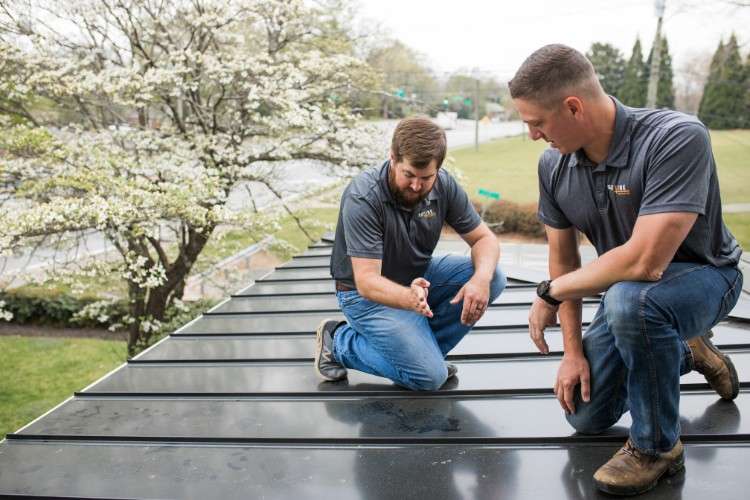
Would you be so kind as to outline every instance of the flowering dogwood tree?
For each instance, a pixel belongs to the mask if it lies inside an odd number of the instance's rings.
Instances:
[[[120,273],[129,286],[129,351],[145,343],[171,303],[181,298],[187,274],[218,225],[231,223],[250,228],[269,222],[258,212],[227,210],[228,195],[239,183],[256,180],[273,188],[267,169],[254,168],[254,163],[304,159],[322,160],[346,168],[372,164],[375,158],[374,135],[356,120],[349,95],[372,84],[371,71],[362,61],[324,45],[314,22],[320,12],[298,0],[0,0],[0,112],[5,116],[0,147],[0,198],[14,200],[13,209],[0,211],[0,251],[7,254],[52,235],[92,229],[104,234],[121,255]],[[169,245],[160,236],[159,225],[167,221],[178,231]]]

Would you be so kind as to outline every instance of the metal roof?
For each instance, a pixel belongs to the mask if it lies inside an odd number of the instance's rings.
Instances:
[[[548,331],[551,356],[537,355],[526,331],[526,312],[534,296],[533,283],[544,277],[542,272],[504,265],[510,284],[471,333],[448,355],[459,367],[458,376],[439,391],[424,393],[404,391],[386,380],[351,370],[348,381],[321,384],[311,368],[314,328],[323,317],[340,317],[328,271],[330,242],[321,242],[208,312],[0,443],[0,495],[27,497],[116,498],[431,498],[495,499],[598,498],[591,475],[624,442],[630,422],[628,415],[602,436],[579,436],[566,424],[551,389],[563,345],[559,328]],[[735,402],[720,401],[697,372],[682,378],[681,417],[687,472],[666,480],[642,498],[745,498],[750,483],[745,464],[750,452],[750,420],[740,418],[750,411],[750,303],[745,296],[730,317],[715,328],[715,344],[731,354],[741,379],[741,394]],[[591,319],[599,297],[591,297],[584,306],[584,322]]]

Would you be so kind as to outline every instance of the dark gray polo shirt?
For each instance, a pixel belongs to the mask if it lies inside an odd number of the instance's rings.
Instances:
[[[445,223],[461,234],[466,234],[480,225],[481,219],[470,202],[465,192],[447,171],[439,169],[434,186],[425,199],[412,209],[403,208],[392,197],[388,184],[388,171],[391,163],[387,161],[381,166],[366,170],[353,179],[342,195],[330,270],[333,277],[349,286],[355,287],[350,257],[382,259],[381,275],[393,281],[408,286],[415,277],[423,276]]]
[[[738,242],[723,223],[718,179],[708,131],[697,118],[676,111],[629,108],[613,98],[616,106],[616,115],[614,135],[606,161],[594,166],[581,149],[574,154],[562,155],[556,149],[547,149],[541,156],[538,169],[540,193],[538,217],[543,223],[558,229],[574,226],[586,235],[600,255],[630,239],[638,215],[668,212],[690,212],[699,214],[696,222],[674,257],[674,261],[705,263],[717,266],[736,265],[742,252]]]

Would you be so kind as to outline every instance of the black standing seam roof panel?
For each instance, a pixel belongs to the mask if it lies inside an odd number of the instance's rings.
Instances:
[[[385,379],[352,371],[347,382],[321,383],[311,369],[314,329],[322,318],[338,314],[327,264],[332,245],[322,242],[265,277],[18,432],[0,445],[0,495],[118,498],[374,498],[514,498],[606,498],[595,491],[591,475],[624,441],[630,421],[626,414],[616,427],[597,437],[574,434],[550,391],[562,346],[558,327],[547,330],[552,355],[536,354],[527,334],[526,317],[534,282],[546,278],[546,273],[504,265],[510,285],[473,331],[450,354],[460,371],[440,392],[416,393],[401,389]],[[731,321],[716,326],[714,341],[732,356],[743,383],[737,402],[720,401],[697,372],[682,377],[681,420],[688,473],[665,480],[644,498],[744,498],[750,482],[743,466],[750,451],[750,426],[740,418],[742,411],[750,411],[750,323]],[[597,306],[595,297],[585,306],[584,320],[589,322]],[[742,320],[743,302],[732,314]]]
[[[596,493],[592,481],[593,472],[618,448],[614,445],[519,446],[446,445],[436,446],[379,446],[291,447],[160,444],[151,445],[56,443],[49,444],[5,443],[0,459],[0,485],[3,491],[57,496],[122,498],[229,499],[263,498],[268,499],[327,498],[356,499],[505,499],[610,498]],[[718,444],[712,445],[686,445],[686,473],[665,480],[654,490],[638,499],[667,499],[743,498],[748,486],[746,467],[749,445]],[[71,464],[80,464],[72,475]]]
[[[332,294],[327,295],[301,295],[285,300],[280,300],[276,297],[263,296],[259,297],[236,297],[213,310],[210,314],[280,312],[298,312],[328,310],[339,310],[337,298]],[[534,289],[521,288],[504,291],[490,306],[524,305],[528,307],[536,297],[536,293]],[[598,303],[598,298],[585,299],[589,303]]]
[[[174,336],[143,355],[137,361],[142,362],[172,360],[216,360],[251,359],[262,360],[285,359],[304,359],[312,361],[314,346],[314,333],[310,332],[306,334],[294,334],[284,336],[255,334],[242,337],[211,335],[197,337],[181,336]],[[527,328],[516,330],[476,330],[467,335],[449,354],[448,359],[476,356],[497,357],[524,354],[533,354],[535,348],[529,337]],[[722,323],[714,329],[713,343],[720,348],[728,348],[746,345],[750,339],[750,329],[740,327],[731,323]],[[562,338],[558,328],[551,328],[544,334],[552,353],[562,351]]]
[[[185,328],[178,331],[175,335],[200,333],[205,334],[215,333],[219,334],[238,333],[300,333],[313,332],[321,321],[325,319],[344,319],[342,312],[327,311],[325,312],[302,312],[292,315],[287,312],[256,314],[241,314],[205,315]],[[528,307],[524,306],[503,308],[488,308],[485,314],[475,325],[477,329],[498,327],[511,328],[517,328],[527,325]],[[598,306],[594,304],[583,304],[583,323],[589,323],[592,319]]]
[[[197,400],[167,399],[140,401],[129,399],[106,399],[93,397],[69,401],[52,416],[34,424],[12,439],[86,439],[91,437],[125,440],[137,438],[146,441],[195,438],[233,440],[237,442],[316,443],[360,442],[402,444],[406,442],[445,443],[455,440],[490,442],[496,444],[540,439],[559,442],[603,441],[603,437],[577,435],[564,419],[558,400],[550,396],[440,397],[426,399],[382,398],[270,400],[205,399]],[[750,421],[741,419],[741,411],[750,412],[750,398],[740,398],[736,404],[722,401],[711,391],[684,394],[681,401],[682,436],[692,436],[693,441],[740,433],[750,439]],[[622,441],[631,422],[627,413],[611,432],[606,433],[606,439],[615,442]]]
[[[307,362],[291,361],[287,362],[269,361],[261,363],[256,362],[238,363],[130,364],[87,390],[86,393],[149,393],[166,394],[173,393],[186,394],[237,393],[312,394],[359,392],[370,390],[388,391],[401,389],[385,379],[350,369],[348,380],[335,383],[321,383]],[[460,373],[446,385],[446,390],[475,392],[512,391],[551,391],[550,387],[557,371],[559,356],[534,355],[527,358],[488,360],[459,360],[455,362]],[[750,349],[733,352],[733,359],[737,365],[741,383],[750,383],[750,372],[742,368],[750,365]],[[703,377],[695,371],[682,377],[683,383],[700,384],[704,382]]]

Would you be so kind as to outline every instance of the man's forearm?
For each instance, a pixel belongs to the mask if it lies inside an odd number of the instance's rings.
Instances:
[[[558,311],[558,316],[563,338],[563,352],[570,355],[583,355],[582,344],[582,299],[564,300]],[[551,258],[549,267],[550,277],[554,280],[560,277],[574,272],[580,268],[580,256],[577,256],[577,262],[565,263],[555,262]]]
[[[411,291],[409,287],[403,286],[380,275],[367,276],[363,283],[357,283],[357,289],[360,295],[369,300],[391,307],[403,309],[410,309]]]
[[[489,284],[494,276],[500,254],[499,245],[495,236],[493,234],[480,238],[471,248],[471,256],[474,269],[474,276]]]
[[[627,244],[615,248],[607,252],[594,261],[574,271],[553,279],[550,293],[556,300],[566,301],[591,296],[606,290],[613,284],[622,281],[639,281],[649,279],[638,265],[638,257],[634,255],[632,250]]]

